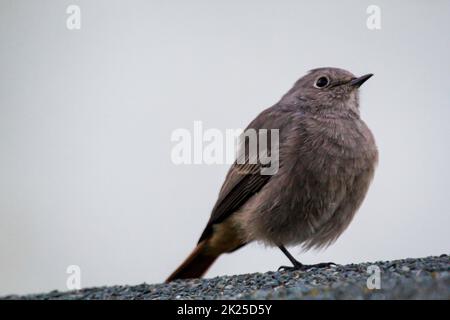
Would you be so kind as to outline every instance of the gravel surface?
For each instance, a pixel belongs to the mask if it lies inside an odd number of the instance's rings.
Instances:
[[[224,276],[207,279],[178,280],[168,284],[143,284],[135,286],[120,286],[89,288],[77,291],[63,292],[53,291],[49,293],[20,296],[11,295],[1,299],[450,299],[450,258],[447,254],[436,257],[432,257],[370,263],[352,264],[341,266],[334,266],[321,269],[314,268],[306,271],[289,271],[258,273],[229,276]],[[381,272],[381,290],[371,290],[367,289],[368,268],[371,264],[379,267]]]

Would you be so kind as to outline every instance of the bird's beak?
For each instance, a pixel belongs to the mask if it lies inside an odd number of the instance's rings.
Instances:
[[[365,82],[374,75],[372,74],[367,74],[357,78],[356,78],[350,81],[350,85],[355,87],[358,88]]]

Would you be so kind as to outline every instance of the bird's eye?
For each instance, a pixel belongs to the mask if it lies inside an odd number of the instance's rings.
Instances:
[[[319,78],[318,78],[315,83],[314,86],[317,88],[322,88],[326,87],[329,83],[329,79],[327,77],[323,76]]]

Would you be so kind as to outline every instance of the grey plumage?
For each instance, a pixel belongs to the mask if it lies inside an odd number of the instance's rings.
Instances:
[[[279,129],[279,171],[271,176],[261,175],[258,164],[235,164],[230,168],[209,221],[200,239],[196,250],[209,257],[216,257],[224,252],[230,252],[252,241],[259,241],[271,246],[302,245],[305,249],[325,247],[334,242],[347,227],[364,199],[375,170],[378,154],[373,135],[360,117],[358,87],[372,75],[357,78],[348,71],[335,68],[322,68],[313,70],[297,81],[278,103],[259,114],[246,129]],[[187,267],[182,265],[168,280],[201,275],[207,268],[198,272],[183,274]],[[189,268],[195,271],[195,262],[189,261]]]

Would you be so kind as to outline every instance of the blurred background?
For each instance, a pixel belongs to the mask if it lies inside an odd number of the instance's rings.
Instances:
[[[193,121],[201,120],[205,129],[243,128],[261,111],[277,102],[296,80],[312,68],[327,66],[341,67],[359,75],[371,72],[376,75],[361,88],[361,113],[376,137],[380,152],[380,163],[366,200],[348,229],[334,245],[323,251],[302,253],[298,247],[292,250],[303,263],[330,261],[346,263],[449,254],[449,219],[450,162],[449,137],[450,47],[447,32],[450,28],[450,1],[322,1],[314,4],[310,1],[180,1],[44,0],[40,1],[0,0],[0,294],[40,292],[55,289],[66,290],[67,266],[80,266],[82,287],[161,282],[191,251],[206,223],[229,165],[175,165],[171,159],[171,133],[180,127],[193,131]],[[288,262],[279,250],[253,244],[218,260],[206,276],[273,270]],[[371,30],[366,26],[368,5],[377,5],[381,11],[381,29]],[[66,8],[76,4],[81,10],[81,29],[68,30]]]

